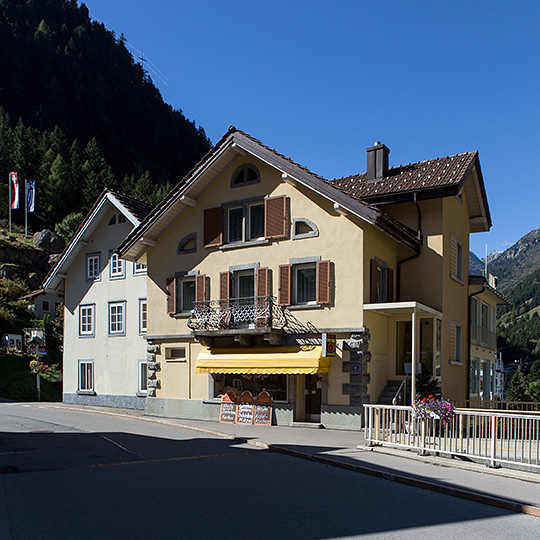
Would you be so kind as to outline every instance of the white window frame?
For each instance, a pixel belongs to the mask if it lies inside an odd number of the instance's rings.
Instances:
[[[176,308],[178,313],[191,313],[193,306],[188,309],[184,309],[184,285],[187,283],[192,283],[194,291],[195,293],[195,276],[189,276],[185,275],[187,276],[177,278],[178,293],[177,302],[178,302]],[[194,296],[194,302],[195,300],[195,294]]]
[[[292,291],[293,296],[292,301],[292,305],[305,306],[317,306],[317,262],[306,262],[308,263],[294,264],[292,266],[292,277],[293,287]],[[301,303],[298,299],[298,279],[297,274],[298,270],[311,268],[312,267],[315,271],[315,296],[313,300],[309,300]]]
[[[147,395],[148,389],[148,377],[147,364],[147,360],[140,360],[138,368],[138,395]],[[144,370],[143,368],[144,365]]]
[[[117,253],[111,252],[109,260],[109,278],[112,280],[121,279],[125,278],[125,261],[120,258]]]
[[[146,334],[148,326],[148,308],[147,299],[145,298],[143,299],[139,299],[139,334]]]
[[[78,360],[78,382],[77,386],[78,390],[77,392],[81,394],[94,394],[94,360]],[[83,366],[85,371],[84,380],[81,376]]]
[[[95,304],[88,304],[86,305],[79,305],[79,337],[95,337]]]
[[[100,253],[92,253],[86,255],[86,281],[100,281],[101,277],[100,270]]]
[[[133,265],[133,275],[146,275],[147,273],[147,266],[141,263],[134,262]]]
[[[125,336],[126,332],[126,301],[119,301],[115,302],[109,302],[108,307],[108,336]],[[122,310],[118,311],[119,307]]]

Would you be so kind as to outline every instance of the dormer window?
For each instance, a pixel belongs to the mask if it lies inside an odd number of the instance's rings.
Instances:
[[[231,187],[233,187],[255,183],[260,181],[260,177],[258,169],[254,165],[250,164],[244,164],[239,167],[236,170],[233,174],[231,180]]]

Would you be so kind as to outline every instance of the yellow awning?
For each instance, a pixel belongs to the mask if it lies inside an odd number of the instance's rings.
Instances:
[[[306,374],[325,373],[329,372],[330,358],[321,358],[322,346],[288,347],[269,347],[262,348],[219,348],[205,349],[199,353],[196,363],[196,373],[208,373],[293,374]]]

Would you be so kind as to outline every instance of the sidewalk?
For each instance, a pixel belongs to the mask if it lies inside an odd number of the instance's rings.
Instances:
[[[275,451],[384,478],[389,480],[436,491],[499,507],[540,517],[540,474],[530,473],[509,469],[491,469],[481,464],[434,456],[420,456],[414,452],[380,447],[366,448],[363,432],[293,427],[245,425],[147,416],[141,411],[62,405],[66,407],[92,411],[98,413],[134,416],[147,421],[160,422],[214,435],[239,440]]]

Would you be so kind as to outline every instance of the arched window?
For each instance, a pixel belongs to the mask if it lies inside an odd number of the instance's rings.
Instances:
[[[243,164],[235,170],[232,176],[231,181],[231,185],[232,187],[254,183],[261,181],[258,169],[252,164]]]
[[[307,238],[315,237],[319,236],[319,231],[317,226],[310,220],[306,218],[293,218],[293,234],[292,236],[293,240]]]
[[[181,254],[192,253],[196,252],[197,248],[197,233],[190,233],[181,239],[178,245],[177,254]]]

